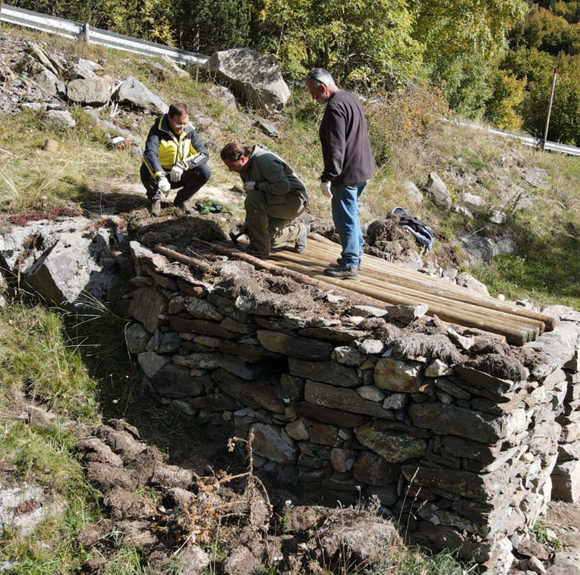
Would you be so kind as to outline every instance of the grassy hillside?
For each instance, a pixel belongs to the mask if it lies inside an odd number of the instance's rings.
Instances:
[[[512,298],[528,298],[538,304],[561,303],[580,309],[580,207],[580,160],[528,150],[511,141],[493,138],[483,131],[472,131],[441,120],[439,99],[418,87],[387,102],[366,102],[379,169],[365,194],[361,216],[366,223],[400,205],[430,224],[437,233],[437,246],[427,259],[467,264],[458,237],[485,229],[487,233],[511,232],[518,241],[520,253],[496,259],[470,272],[489,284],[491,291]],[[19,298],[0,309],[0,423],[0,484],[40,483],[55,499],[69,502],[63,517],[45,522],[32,537],[23,540],[8,529],[0,537],[0,567],[5,573],[54,575],[78,572],[87,555],[76,539],[79,530],[102,517],[99,496],[85,482],[76,451],[76,440],[103,418],[121,417],[138,428],[142,438],[156,444],[169,455],[182,444],[201,449],[204,433],[184,417],[156,406],[140,391],[140,372],[124,350],[123,321],[106,311],[96,309],[94,317],[72,317],[37,301],[32,294],[19,293]],[[82,212],[83,202],[102,193],[140,189],[138,173],[141,158],[131,149],[112,150],[108,138],[85,110],[73,109],[78,127],[61,131],[43,123],[40,114],[30,110],[3,117],[0,126],[0,230],[9,225],[6,217],[31,213]],[[317,182],[321,161],[317,132],[322,111],[299,86],[295,89],[290,104],[281,114],[266,120],[276,125],[281,137],[272,140],[254,125],[260,114],[250,110],[232,110],[211,95],[212,80],[203,75],[185,79],[170,71],[165,63],[67,41],[3,28],[2,33],[27,35],[44,46],[57,49],[69,56],[80,56],[98,61],[113,78],[134,75],[167,101],[187,100],[194,110],[192,118],[212,152],[212,186],[226,190],[238,179],[219,162],[219,149],[231,139],[266,145],[289,161],[311,189],[311,215],[329,220],[328,203],[319,196]],[[403,185],[407,180],[424,187],[432,170],[440,174],[457,200],[467,191],[483,196],[487,206],[470,221],[454,212],[443,213],[426,197],[420,205],[410,201]],[[401,561],[401,573],[460,574],[462,567],[447,553],[434,558],[409,552]],[[138,552],[113,532],[109,542],[117,558],[106,567],[106,575],[146,573]],[[99,116],[121,122],[142,145],[153,118],[135,113],[110,118],[110,110],[102,110]],[[214,438],[214,452],[207,452],[214,467],[235,465]],[[488,221],[491,208],[503,209],[508,219],[502,227]],[[133,222],[148,217],[144,200],[126,216]],[[58,152],[50,155],[41,148],[48,137],[60,143]]]

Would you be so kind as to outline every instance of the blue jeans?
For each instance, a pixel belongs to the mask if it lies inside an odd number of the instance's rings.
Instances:
[[[359,200],[368,182],[366,181],[352,185],[331,185],[332,200],[331,201],[333,221],[337,232],[339,234],[342,248],[341,256],[342,266],[349,267],[356,267],[362,255],[364,239],[362,234],[358,212],[358,206]]]

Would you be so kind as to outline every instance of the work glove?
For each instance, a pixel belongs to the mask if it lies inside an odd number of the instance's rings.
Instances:
[[[169,175],[170,177],[171,182],[175,183],[180,181],[183,173],[184,172],[184,168],[178,164],[175,164],[172,168]]]
[[[171,189],[171,185],[167,178],[163,176],[159,178],[158,183],[158,190],[164,194],[167,195]]]
[[[327,198],[332,198],[331,186],[331,182],[329,181],[322,181],[320,184],[320,188],[324,196],[329,197]]]
[[[248,181],[243,184],[243,188],[246,193],[247,193],[255,189],[256,186],[256,182],[254,181]]]

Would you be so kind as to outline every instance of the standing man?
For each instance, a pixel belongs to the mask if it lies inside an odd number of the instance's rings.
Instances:
[[[266,260],[270,253],[270,249],[292,244],[296,253],[304,253],[310,226],[304,222],[293,221],[306,209],[308,198],[304,185],[289,165],[277,155],[256,145],[245,145],[236,141],[228,143],[221,151],[220,156],[229,170],[240,174],[246,195],[244,204],[246,212],[245,229],[250,241],[247,253]]]
[[[345,279],[356,279],[360,268],[364,242],[358,212],[358,203],[370,177],[376,172],[363,108],[359,100],[352,94],[337,87],[332,76],[326,69],[314,68],[308,72],[306,79],[306,87],[313,99],[326,106],[319,132],[322,148],[324,167],[321,177],[321,191],[331,199],[333,222],[341,240],[342,252],[337,264],[332,264],[325,270],[325,274],[333,277]]]
[[[189,123],[190,108],[184,102],[170,105],[168,112],[156,119],[148,134],[140,172],[141,181],[146,189],[147,196],[151,201],[151,213],[155,216],[160,216],[162,194],[167,195],[172,188],[180,188],[174,200],[174,205],[188,214],[194,214],[195,210],[186,203],[210,178],[211,172],[207,162],[209,157],[205,147],[197,133]]]

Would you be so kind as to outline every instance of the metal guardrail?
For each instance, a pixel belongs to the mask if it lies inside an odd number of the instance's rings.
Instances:
[[[505,131],[490,127],[462,121],[455,121],[459,125],[476,129],[485,130],[493,134],[505,137],[518,139],[525,145],[536,149],[541,150],[543,145],[543,139],[525,135],[509,133]],[[547,141],[544,149],[550,151],[561,153],[574,156],[580,156],[580,148],[574,146]]]
[[[41,31],[46,33],[53,34],[98,45],[150,56],[165,56],[180,64],[189,64],[197,66],[203,66],[210,59],[206,56],[135,38],[91,27],[87,24],[82,24],[47,15],[42,14],[0,3],[0,21]]]

